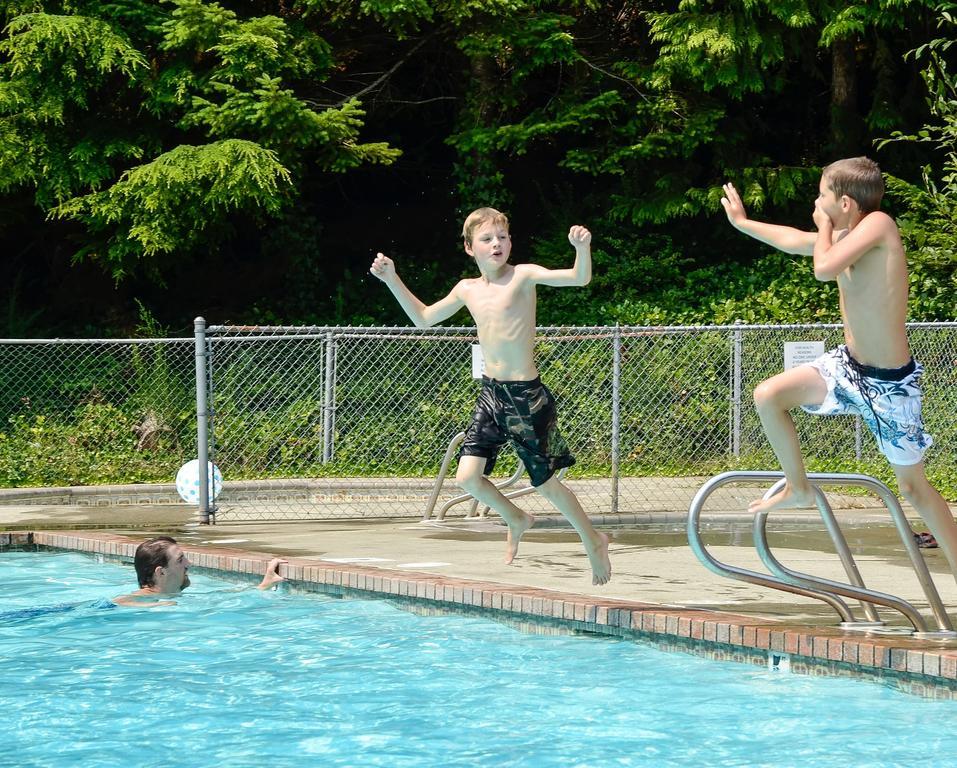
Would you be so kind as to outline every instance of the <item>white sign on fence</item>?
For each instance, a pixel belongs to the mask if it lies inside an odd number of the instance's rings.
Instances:
[[[825,352],[825,346],[824,341],[801,341],[797,342],[784,342],[784,369],[788,370],[797,366],[811,362],[817,358]]]
[[[483,355],[479,344],[471,344],[472,356],[472,375],[474,379],[481,379],[485,372],[485,364]]]

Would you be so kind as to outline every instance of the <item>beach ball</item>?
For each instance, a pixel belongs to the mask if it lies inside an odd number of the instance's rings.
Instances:
[[[199,504],[199,485],[200,481],[199,468],[199,461],[195,459],[186,463],[178,470],[175,483],[177,492],[184,502],[191,504]],[[210,462],[207,462],[210,493],[210,501],[214,500],[219,494],[222,489],[223,480],[219,468]]]

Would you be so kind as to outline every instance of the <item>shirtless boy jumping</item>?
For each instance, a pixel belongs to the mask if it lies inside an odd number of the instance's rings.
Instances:
[[[577,254],[573,268],[554,270],[531,264],[509,265],[511,245],[507,216],[491,208],[481,208],[469,214],[463,226],[464,251],[474,259],[481,276],[460,281],[445,298],[427,306],[414,296],[397,275],[393,261],[379,252],[371,267],[371,273],[387,285],[416,327],[429,327],[451,317],[464,306],[474,318],[487,372],[460,454],[456,481],[465,491],[500,514],[509,526],[505,563],[513,562],[522,536],[536,520],[505,497],[488,478],[500,448],[510,440],[529,473],[532,485],[568,519],[580,536],[591,565],[594,585],[608,583],[611,573],[607,536],[594,528],[575,495],[554,476],[558,470],[575,462],[558,430],[554,397],[540,381],[533,357],[536,326],[536,286],[585,286],[591,279],[591,233],[582,226],[572,226],[568,237]]]
[[[764,430],[787,477],[784,490],[769,500],[750,503],[752,513],[766,509],[815,506],[815,496],[801,456],[796,430],[789,411],[799,406],[809,413],[824,415],[859,413],[894,470],[901,494],[914,506],[937,539],[957,579],[957,525],[943,497],[930,485],[924,473],[923,456],[933,440],[922,424],[920,379],[923,369],[911,356],[905,329],[909,285],[906,259],[896,222],[878,209],[885,188],[878,165],[864,156],[836,161],[824,169],[812,218],[818,230],[814,233],[748,219],[739,194],[731,184],[725,184],[722,204],[733,227],[788,254],[812,255],[815,277],[822,281],[837,281],[846,342],[809,364],[796,367],[762,382],[754,390],[754,399]]]

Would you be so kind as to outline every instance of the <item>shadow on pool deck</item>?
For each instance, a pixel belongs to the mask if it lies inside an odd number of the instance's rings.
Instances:
[[[592,586],[588,562],[577,536],[568,528],[543,525],[525,534],[517,560],[510,566],[503,565],[505,529],[496,519],[433,521],[351,521],[231,522],[208,526],[197,525],[187,507],[161,505],[150,507],[0,506],[0,530],[96,529],[142,539],[156,533],[170,533],[187,546],[223,547],[401,571],[423,573],[611,599],[730,612],[795,624],[836,625],[839,620],[833,610],[818,601],[720,577],[707,570],[690,550],[682,523],[669,522],[625,528],[604,527],[611,537],[612,582],[603,587]],[[837,512],[867,588],[896,595],[913,603],[930,620],[930,611],[895,530],[884,513],[857,510]],[[821,523],[804,513],[791,515],[784,524],[772,520],[768,527],[771,546],[782,563],[797,570],[839,581],[847,580]],[[712,554],[730,565],[766,572],[751,544],[750,526],[738,516],[714,514],[705,519],[704,538]],[[957,619],[957,586],[940,549],[922,551],[945,605]],[[884,611],[884,618],[894,624],[907,625],[894,611]],[[858,605],[850,603],[856,614],[861,615]]]

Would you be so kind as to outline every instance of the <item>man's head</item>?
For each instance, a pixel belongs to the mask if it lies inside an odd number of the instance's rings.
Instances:
[[[822,174],[822,185],[831,190],[838,202],[845,196],[856,203],[862,215],[878,210],[884,191],[884,183],[878,164],[866,157],[858,157],[839,160],[825,167]]]
[[[190,585],[188,573],[190,562],[174,538],[167,536],[159,536],[141,543],[137,548],[134,557],[134,564],[140,588],[150,587],[163,594],[176,594]]]

